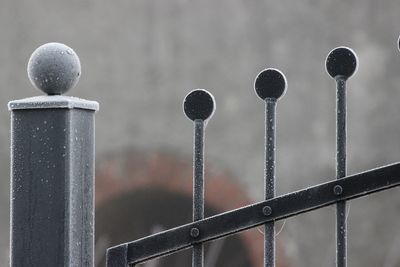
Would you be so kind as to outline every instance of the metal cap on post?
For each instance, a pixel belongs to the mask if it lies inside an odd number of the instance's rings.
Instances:
[[[48,43],[35,50],[28,63],[28,76],[34,86],[48,95],[17,100],[9,102],[8,107],[11,112],[11,253],[10,266],[93,266],[94,235],[94,114],[99,106],[97,102],[61,95],[76,85],[81,74],[81,68],[79,58],[71,48],[59,43]]]

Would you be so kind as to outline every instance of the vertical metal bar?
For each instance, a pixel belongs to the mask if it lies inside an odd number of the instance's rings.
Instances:
[[[336,110],[337,116],[336,135],[337,139],[336,146],[336,175],[338,180],[346,176],[346,79],[340,76],[339,75],[336,79],[337,90],[336,94],[337,98],[337,105]],[[336,231],[337,249],[336,253],[337,265],[339,267],[343,267],[347,266],[347,234],[346,211],[346,201],[342,201],[337,203],[336,220]]]
[[[193,176],[193,221],[195,222],[204,218],[204,133],[206,122],[213,114],[215,110],[215,104],[214,97],[207,91],[203,89],[197,89],[192,91],[185,97],[183,105],[184,112],[187,117],[194,122],[194,131]],[[193,267],[204,267],[204,247],[202,243],[193,245],[192,264]],[[190,235],[195,241],[201,235],[200,231],[201,230],[195,227],[190,230]]]
[[[204,121],[200,119],[196,119],[194,122],[194,147],[193,162],[194,166],[193,175],[193,221],[197,221],[204,218],[204,152]],[[193,246],[192,265],[194,267],[200,267],[204,266],[204,244],[198,244]],[[196,233],[192,233],[192,237],[196,235]]]
[[[275,98],[266,98],[265,101],[265,173],[264,182],[265,200],[275,197],[275,122],[276,100]],[[264,225],[264,247],[265,245],[264,254],[264,262],[265,266],[271,267],[275,266],[275,229],[274,222],[271,222]]]
[[[337,47],[329,53],[326,59],[326,70],[331,77],[336,81],[336,112],[337,116],[336,125],[336,173],[337,179],[343,178],[346,174],[346,81],[357,71],[357,57],[353,50],[347,47]],[[346,202],[337,202],[336,217],[336,239],[337,243],[336,250],[336,263],[338,267],[345,267],[347,264],[347,236],[346,213]],[[334,188],[334,193],[338,195],[342,194],[343,189],[339,186]]]
[[[265,200],[267,200],[275,197],[275,126],[276,108],[277,100],[281,98],[285,93],[287,85],[286,78],[282,72],[273,68],[269,68],[260,72],[257,76],[254,85],[255,92],[265,103],[265,159],[264,182],[264,188]],[[271,267],[275,267],[275,231],[274,222],[265,223],[264,230],[264,266]],[[270,216],[274,211],[268,206],[264,206],[263,210],[264,216]]]

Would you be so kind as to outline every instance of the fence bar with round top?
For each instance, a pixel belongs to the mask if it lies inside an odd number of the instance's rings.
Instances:
[[[196,250],[199,245],[216,239],[265,224],[264,265],[268,267],[275,267],[275,235],[274,222],[289,217],[333,204],[337,204],[337,236],[336,263],[338,267],[345,267],[347,263],[347,250],[346,201],[391,188],[400,185],[400,163],[393,164],[346,177],[346,82],[357,70],[357,58],[354,52],[346,47],[338,47],[330,52],[326,60],[326,69],[329,75],[335,79],[337,92],[337,120],[336,179],[326,183],[310,187],[299,191],[275,197],[275,116],[276,100],[284,94],[286,87],[286,80],[283,74],[275,69],[266,69],[257,76],[255,83],[255,90],[258,96],[265,101],[265,178],[265,200],[251,205],[203,219],[134,241],[112,247],[107,250],[107,267],[123,267],[136,264],[192,247]],[[194,228],[199,235],[191,234]]]

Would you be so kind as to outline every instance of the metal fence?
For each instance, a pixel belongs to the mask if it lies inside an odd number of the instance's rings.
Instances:
[[[40,47],[33,53],[28,65],[28,72],[31,83],[49,95],[13,101],[9,103],[11,117],[11,266],[93,266],[94,220],[93,190],[94,178],[94,114],[98,107],[97,102],[89,101],[60,95],[77,84],[80,74],[79,59],[71,48],[57,43],[51,43]],[[330,52],[326,60],[326,71],[336,81],[337,100],[337,114],[336,179],[298,191],[279,196],[275,194],[275,154],[276,110],[277,102],[285,93],[287,85],[285,76],[277,69],[269,68],[262,71],[256,77],[254,87],[256,93],[265,103],[265,146],[264,201],[213,216],[204,218],[204,152],[205,128],[215,109],[215,99],[208,91],[201,89],[193,90],[184,98],[183,109],[187,117],[193,121],[194,131],[193,172],[193,222],[134,241],[118,245],[107,250],[107,267],[124,267],[138,264],[188,248],[192,248],[192,267],[204,266],[204,243],[262,225],[264,226],[264,266],[275,266],[275,222],[293,216],[330,205],[336,204],[337,213],[336,224],[337,253],[336,258],[337,267],[347,266],[347,254],[346,201],[400,185],[400,162],[346,177],[346,82],[357,70],[357,57],[350,48],[338,47]]]

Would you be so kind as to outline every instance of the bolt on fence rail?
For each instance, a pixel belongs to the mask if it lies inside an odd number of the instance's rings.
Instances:
[[[337,115],[336,134],[336,179],[329,182],[317,185],[281,196],[275,197],[275,133],[276,129],[275,118],[277,100],[284,95],[286,88],[286,78],[279,70],[271,68],[266,69],[259,73],[255,81],[255,92],[265,103],[265,163],[264,182],[265,200],[254,204],[206,218],[203,213],[204,197],[204,170],[203,166],[204,156],[204,131],[205,121],[209,119],[214,111],[215,104],[212,95],[206,91],[201,89],[193,91],[187,95],[184,101],[184,112],[194,123],[194,147],[193,206],[193,222],[140,239],[112,247],[107,250],[107,267],[124,267],[145,262],[151,259],[169,254],[192,247],[193,251],[192,267],[204,267],[203,254],[203,243],[210,241],[248,229],[264,225],[264,265],[268,267],[275,267],[275,235],[274,222],[280,220],[333,204],[337,205],[336,220],[336,266],[341,267],[347,266],[347,237],[346,214],[346,201],[391,188],[400,185],[400,162],[346,177],[346,82],[357,70],[357,55],[348,47],[338,47],[331,51],[326,59],[326,69],[328,73],[336,82],[336,111]]]

